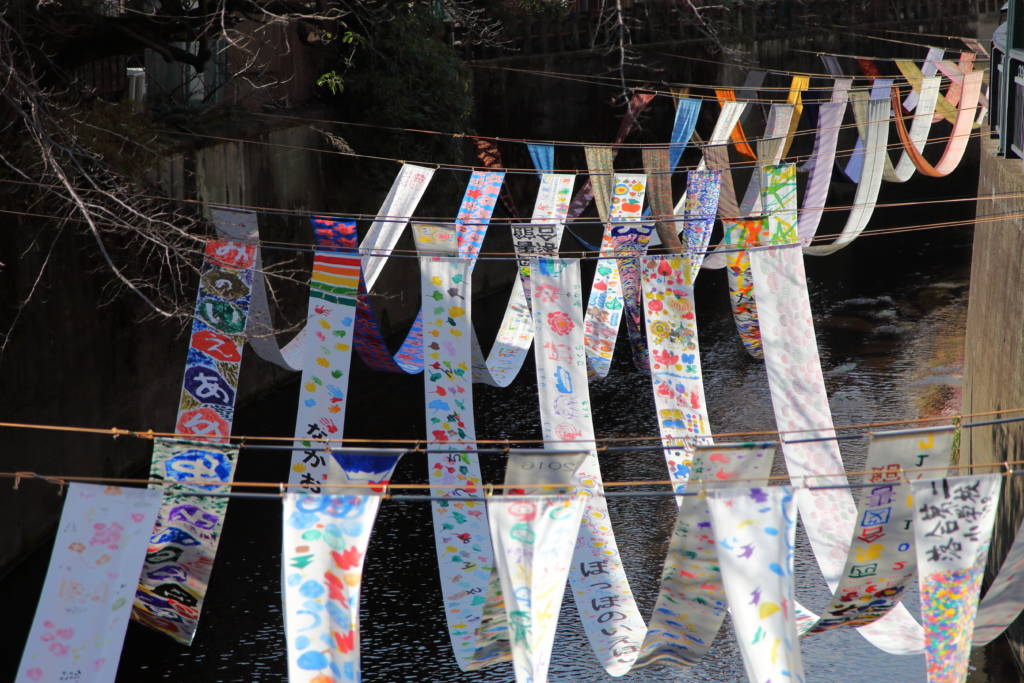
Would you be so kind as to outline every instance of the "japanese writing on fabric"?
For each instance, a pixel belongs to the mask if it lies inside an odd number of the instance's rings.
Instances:
[[[548,496],[529,499],[491,496],[486,500],[494,553],[507,615],[508,632],[517,683],[540,683],[546,680],[555,633],[566,582],[573,559],[573,553],[584,507],[584,499],[580,496]]]
[[[508,386],[521,369],[533,340],[533,325],[530,306],[531,289],[529,267],[529,256],[539,254],[557,254],[561,240],[575,176],[568,174],[543,173],[532,216],[532,222],[528,224],[513,224],[511,228],[519,275],[514,282],[511,294],[491,352],[485,358],[474,330],[472,341],[472,357],[474,381],[501,387]]]
[[[1002,479],[1000,474],[962,476],[912,482],[914,514],[926,666],[928,683],[960,683],[967,678],[971,642],[980,591]]]
[[[558,450],[586,449],[589,453],[575,474],[574,483],[588,497],[570,573],[573,595],[591,646],[602,665],[610,675],[617,676],[629,670],[642,644],[646,628],[631,592],[610,522],[606,498],[596,495],[602,493],[602,481],[595,446],[583,335],[582,303],[579,264],[577,260],[538,258],[530,263],[535,292],[533,310],[536,338],[534,350],[542,431],[546,448]]]
[[[584,333],[586,356],[589,370],[597,377],[606,377],[609,370],[624,306],[619,266],[616,258],[601,258],[597,262],[594,278],[589,297],[584,324]],[[612,186],[605,230],[600,249],[602,254],[613,255],[633,249],[639,252],[641,244],[645,246],[653,229],[652,225],[644,226],[640,220],[647,178],[641,174],[615,174]]]
[[[321,485],[328,480],[329,463],[323,440],[343,438],[348,399],[353,330],[361,262],[355,251],[357,244],[355,221],[313,217],[314,235],[318,248],[314,255],[309,291],[306,330],[299,359],[302,372],[295,429],[295,447],[289,472],[289,485],[302,484],[309,493],[319,493]]]
[[[197,441],[191,444],[155,443],[150,477],[172,483],[176,481],[201,481],[207,490],[224,491],[233,479],[237,450],[223,445],[230,435],[257,252],[252,242],[216,241],[208,243],[200,273],[200,282],[175,431]],[[227,506],[227,498],[180,498],[170,488],[158,517],[132,614],[133,618],[187,645],[194,637]],[[238,239],[254,239],[256,235],[238,235]]]
[[[294,683],[324,683],[328,681],[361,681],[359,621],[360,593],[363,566],[370,535],[380,502],[380,496],[361,494],[325,494],[287,493],[283,499],[282,588],[284,621],[288,655],[288,679]],[[399,456],[366,456],[362,457],[385,461],[377,467],[393,469]]]
[[[693,445],[710,442],[710,430],[702,379],[692,279],[692,262],[683,255],[651,256],[642,258],[643,290],[651,379],[660,434],[664,445],[676,447],[664,450],[667,467],[675,490],[681,492],[685,491],[690,472]]]
[[[900,604],[906,591],[915,582],[917,565],[914,547],[913,510],[909,480],[921,479],[927,472],[948,465],[952,450],[952,431],[914,430],[910,433],[872,434],[867,460],[863,469],[868,472],[857,509],[856,526],[850,552],[832,601],[817,621],[807,620],[799,624],[801,633],[822,633],[839,628],[861,626],[875,622]],[[903,642],[908,651],[916,650],[924,635],[916,622],[907,621],[897,628],[895,621],[882,627],[889,630],[891,647]],[[798,491],[798,499],[804,492]]]
[[[786,681],[802,683],[805,679],[794,614],[793,552],[795,544],[796,508],[792,489],[788,486],[718,490],[709,493],[709,504],[724,588],[749,682],[762,683]]]
[[[373,369],[387,372],[417,374],[423,370],[423,311],[419,311],[398,351],[393,356],[388,348],[371,306],[369,292],[373,285],[367,280],[360,285],[355,324],[355,349],[366,364]],[[448,232],[453,247],[458,244],[460,252],[474,262],[496,203],[504,176],[502,172],[473,171],[456,218],[456,232]],[[365,256],[363,261],[364,273],[369,262]],[[430,228],[428,224],[419,226],[421,230]],[[368,235],[360,249],[367,245]],[[404,221],[399,228],[399,234],[404,226]]]
[[[137,581],[161,498],[160,490],[120,488],[72,482],[68,486],[55,542],[40,598],[18,670],[16,683],[47,681],[78,681],[84,683],[112,683],[115,679]]]
[[[637,666],[666,662],[682,667],[694,665],[706,654],[723,622],[727,607],[722,585],[715,539],[707,497],[702,496],[677,497],[680,505],[661,575],[658,597]],[[698,446],[693,457],[693,477],[702,489],[713,489],[727,486],[738,480],[765,477],[770,474],[775,449],[769,444],[729,444],[716,446]]]
[[[800,443],[783,440],[783,450],[789,474],[796,483],[842,486],[847,483],[846,475],[835,475],[845,471],[835,434],[817,347],[802,255],[798,247],[769,247],[750,250],[750,258],[765,355],[765,362],[776,425],[780,431],[801,433]],[[798,495],[797,503],[813,552],[830,591],[834,593],[839,584],[857,527],[857,509],[850,490],[840,488],[832,490],[807,490]],[[913,628],[913,619],[902,603],[875,623],[861,627],[857,630],[876,647],[895,654],[906,653],[905,642],[893,643],[891,631]]]
[[[477,630],[480,626],[493,559],[485,505],[482,501],[458,499],[480,496],[482,481],[478,459],[473,443],[476,439],[473,405],[471,357],[471,264],[467,259],[425,255],[432,251],[431,244],[422,240],[422,232],[417,232],[421,274],[421,306],[425,330],[424,385],[427,440],[433,442],[427,458],[431,496],[447,498],[431,504],[437,556],[449,634],[459,666],[464,670],[480,668],[508,658],[507,649],[495,645],[481,652],[477,647]]]

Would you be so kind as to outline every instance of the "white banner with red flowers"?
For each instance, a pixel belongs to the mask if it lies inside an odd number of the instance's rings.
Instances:
[[[534,291],[535,357],[541,421],[545,448],[557,450],[589,450],[588,454],[575,474],[574,485],[589,494],[569,577],[577,608],[594,652],[610,676],[620,676],[631,668],[646,634],[646,627],[631,592],[609,519],[595,447],[587,373],[587,357],[584,347],[581,284],[578,260],[532,259],[530,268]]]

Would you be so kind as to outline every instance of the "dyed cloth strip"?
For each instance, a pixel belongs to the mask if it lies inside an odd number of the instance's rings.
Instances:
[[[478,648],[478,629],[481,624],[486,593],[494,561],[485,506],[481,501],[459,501],[460,498],[479,496],[482,480],[478,458],[473,446],[461,442],[476,442],[473,402],[471,354],[471,264],[467,259],[429,255],[429,246],[419,240],[421,279],[421,303],[427,342],[424,361],[424,381],[426,438],[435,443],[427,457],[431,496],[448,499],[431,503],[441,588],[449,634],[458,664],[462,670],[473,670],[509,659],[508,648],[495,642],[488,647]]]
[[[500,150],[492,140],[471,136],[478,157],[485,168],[494,171],[503,171],[501,155]],[[503,184],[500,193],[500,199],[511,217],[519,217],[518,210],[508,186]]]
[[[741,155],[756,160],[757,156],[747,141],[741,123],[737,121],[736,125],[730,129],[730,138],[734,144],[737,152]],[[724,108],[727,103],[736,101],[735,93],[732,88],[714,89],[716,99],[720,106]]]
[[[959,683],[967,679],[971,642],[981,585],[1003,476],[997,473],[912,482],[915,528],[927,679],[928,683]]]
[[[890,100],[886,99],[871,99],[866,103],[868,124],[865,145],[864,162],[855,193],[853,204],[843,229],[840,234],[832,243],[806,246],[803,251],[807,254],[818,256],[832,254],[846,246],[862,232],[870,220],[877,202],[887,157]],[[859,106],[855,100],[854,105]]]
[[[781,154],[782,159],[788,156],[793,140],[795,134],[798,129],[800,120],[804,107],[801,94],[809,88],[809,76],[799,75],[791,77],[791,83],[789,92],[787,96],[787,103],[794,107],[788,130]]]
[[[368,292],[372,287],[367,279],[364,286],[362,282],[358,299],[355,323],[355,349],[366,364],[372,369],[395,373],[417,374],[422,371],[423,357],[423,326],[422,309],[418,314],[398,351],[392,356],[386,344],[381,330],[372,309]],[[475,259],[497,201],[500,188],[504,178],[504,172],[474,171],[469,180],[456,220],[459,231],[458,239],[466,254]],[[368,262],[364,256],[364,272]],[[364,246],[369,235],[363,241]]]
[[[576,605],[592,648],[609,675],[618,676],[629,670],[639,651],[647,629],[633,598],[610,524],[606,499],[602,495],[602,481],[595,447],[584,345],[580,273],[578,260],[539,258],[530,263],[535,292],[545,291],[533,297],[533,312],[537,338],[534,351],[542,432],[546,450],[588,450],[588,455],[574,476],[574,484],[589,495],[574,554],[570,580]]]
[[[814,331],[802,254],[797,247],[765,247],[750,251],[768,380],[777,427],[780,431],[801,433],[801,443],[783,441],[783,449],[789,474],[794,484],[825,484],[842,487],[847,483],[846,477],[834,475],[845,470],[836,440]],[[797,502],[812,549],[830,591],[836,591],[850,550],[850,540],[856,535],[857,509],[850,490],[840,488],[835,490],[810,490],[800,496]],[[913,619],[902,604],[880,620],[859,630],[873,645],[887,651],[886,630],[891,623],[907,623]]]
[[[506,500],[499,496],[487,497],[487,510],[496,561],[509,627],[509,640],[517,683],[539,683],[546,681],[559,614],[584,506],[584,499],[580,496],[548,496],[532,500],[515,499]]]
[[[794,601],[793,550],[795,546],[796,511],[791,487],[773,486],[761,488],[717,490],[710,493],[708,499],[723,583],[746,672],[749,681],[787,681],[803,683],[805,679],[793,608]]]
[[[616,258],[603,258],[598,260],[589,298],[584,324],[584,330],[588,368],[594,376],[602,378],[608,375],[624,306],[619,266]],[[615,174],[610,195],[610,206],[607,211],[606,225],[601,247],[601,254],[615,255],[624,250],[637,250],[633,245],[648,241],[654,226],[644,226],[640,221],[646,186],[645,175]]]
[[[128,623],[134,590],[146,553],[148,540],[161,503],[161,492],[156,489],[135,489],[70,482],[65,495],[62,513],[41,594],[17,672],[16,683],[75,681],[82,683],[114,683]]]
[[[472,364],[474,381],[501,387],[508,386],[519,372],[532,344],[534,333],[529,303],[531,294],[530,265],[530,254],[557,254],[575,180],[574,175],[543,173],[530,224],[512,224],[512,238],[517,257],[519,276],[515,281],[495,342],[489,354],[485,358],[474,330],[472,341]]]
[[[872,434],[864,470],[870,473],[864,482],[871,485],[857,505],[857,522],[849,554],[838,586],[829,605],[819,619],[802,619],[798,624],[801,635],[871,624],[894,609],[902,600],[907,589],[915,583],[917,565],[914,547],[913,510],[909,481],[923,478],[927,471],[948,466],[952,452],[952,431],[926,432],[916,430],[912,433]],[[924,638],[920,625],[910,620],[887,623],[889,650],[900,646],[911,651]]]
[[[1024,520],[1017,529],[1014,541],[979,606],[978,613],[974,626],[973,645],[977,647],[986,645],[1002,634],[1024,609],[1024,591],[1020,590],[1024,582]]]
[[[403,164],[377,215],[362,241],[359,250],[363,257],[363,275],[367,291],[372,291],[391,251],[395,246],[427,187],[432,178],[435,169],[408,164]]]
[[[818,121],[818,128],[811,159],[807,164],[813,164],[810,169],[803,200],[800,204],[800,211],[798,221],[798,233],[801,244],[809,245],[816,234],[827,200],[832,178],[832,170],[835,160],[839,132],[847,105],[846,100],[819,104]]]
[[[678,236],[680,231],[675,222],[667,219],[676,216],[672,201],[672,173],[678,164],[694,132],[702,100],[679,97],[676,101],[676,113],[667,154],[663,154],[661,149],[647,148],[643,150],[644,170],[648,178],[648,200],[650,205],[649,212],[653,213],[656,219],[657,236],[652,236],[651,245],[661,244],[671,251],[680,252],[683,248]]]
[[[648,632],[635,668],[657,663],[666,663],[681,667],[691,666],[699,662],[707,652],[720,628],[727,610],[716,547],[716,536],[711,527],[711,514],[707,498],[702,496],[687,496],[675,499],[680,504],[661,575],[658,597],[648,628]],[[725,446],[698,446],[693,455],[693,479],[704,489],[711,490],[727,486],[735,480],[763,477],[770,475],[775,448],[769,444],[733,444]]]
[[[683,237],[686,247],[685,255],[690,264],[690,282],[696,279],[705,258],[714,226],[720,196],[723,173],[718,170],[695,170],[688,173],[687,179],[686,202],[682,213]]]
[[[894,167],[887,153],[883,180],[889,182],[906,182],[913,174],[915,169],[912,154],[921,155],[927,142],[932,123],[932,116],[939,93],[941,76],[931,76],[922,78],[919,92],[920,96],[909,135],[899,137],[905,149]],[[893,112],[897,111],[898,90],[893,90]],[[912,151],[908,146],[912,146]]]
[[[321,683],[325,681],[361,681],[359,612],[362,573],[369,540],[381,499],[379,495],[368,495],[365,488],[328,494],[287,493],[282,500],[282,608],[288,656],[288,680],[294,683]],[[358,459],[375,461],[365,469],[392,471],[400,456],[365,455]],[[346,470],[361,469],[351,460],[340,467]]]
[[[939,69],[943,75],[949,78],[951,82],[946,98],[952,101],[951,97],[955,88],[958,101],[962,97],[963,79],[965,74],[971,72],[974,66],[974,55],[963,53],[960,59],[959,65],[954,65],[951,61],[945,60],[939,63]],[[988,111],[987,89],[979,95],[979,104],[973,127],[979,127]]]
[[[858,136],[853,151],[845,167],[837,163],[837,170],[851,182],[860,184],[862,172],[865,162],[866,132],[861,130],[858,125]],[[869,94],[869,100],[876,100],[880,99],[889,100],[893,83],[892,79],[875,78]],[[888,135],[888,121],[890,116],[887,110],[884,116],[886,120],[886,140]],[[868,122],[877,121],[875,117],[866,117]],[[855,99],[856,92],[851,94],[851,99]]]
[[[703,385],[698,340],[691,264],[684,255],[650,256],[642,258],[643,288],[651,380],[660,435],[665,446],[678,446],[664,451],[669,474],[676,492],[684,492],[690,475],[693,448],[697,444],[710,442],[710,428]]]
[[[633,92],[615,138],[613,145],[622,142],[631,131],[640,115],[654,99],[654,93]],[[568,214],[568,218],[575,218],[581,215],[594,198],[593,189],[588,179],[580,188],[572,200]]]
[[[237,449],[221,446],[230,435],[256,260],[255,236],[249,212],[240,213],[217,208],[210,210],[219,232],[240,241],[215,240],[207,244],[200,272],[200,283],[174,432],[188,436],[202,443],[169,445],[155,444],[150,477],[169,481],[202,480],[211,482],[209,490],[225,490],[233,479]],[[179,498],[177,486],[169,488],[153,531],[146,570],[141,577],[132,617],[188,646],[194,637],[228,502],[226,498]]]
[[[964,76],[963,95],[958,108],[954,126],[946,147],[939,161],[934,165],[927,161],[913,146],[907,144],[911,136],[907,132],[901,111],[897,111],[895,118],[900,137],[915,166],[922,174],[932,177],[943,177],[950,174],[959,164],[969,143],[981,89],[984,71],[973,71]]]
[[[931,47],[927,52],[920,70],[922,77],[928,77],[936,75],[939,62],[943,59],[945,52],[945,48]],[[920,96],[920,92],[917,88],[913,88],[903,101],[903,108],[908,112],[913,112],[918,104]]]
[[[895,65],[910,85],[914,91],[920,91],[924,75],[919,67],[912,60],[896,59]],[[936,104],[934,117],[936,121],[945,118],[950,124],[955,124],[958,115],[956,106],[948,101],[944,96],[939,95]],[[898,96],[894,101],[894,112],[901,113],[900,101]],[[972,121],[974,114],[973,109],[970,113]]]
[[[528,143],[527,146],[529,155],[533,164],[539,173],[552,171],[554,167],[554,146],[550,144],[532,143]]]
[[[328,481],[329,459],[317,442],[326,439],[341,439],[344,434],[346,409],[349,401],[349,380],[357,293],[360,280],[361,261],[356,251],[357,238],[355,221],[313,217],[312,221],[317,248],[314,257],[309,290],[306,330],[301,357],[301,378],[295,428],[295,446],[289,471],[289,484],[303,484],[309,493],[321,493],[320,486]]]

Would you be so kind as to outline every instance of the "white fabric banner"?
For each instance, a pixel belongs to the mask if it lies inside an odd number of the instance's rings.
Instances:
[[[534,292],[548,292],[545,296],[535,295],[533,310],[536,333],[535,359],[542,431],[546,449],[590,451],[575,476],[575,484],[588,498],[574,555],[570,578],[575,601],[593,650],[608,673],[613,676],[621,675],[629,670],[639,651],[647,629],[632,595],[610,523],[606,498],[596,495],[602,493],[602,481],[595,447],[583,336],[582,301],[578,260],[533,259],[530,266]]]
[[[724,587],[748,679],[754,682],[787,681],[803,683],[805,679],[793,608],[794,600],[793,553],[795,545],[796,509],[792,488],[787,487],[763,487],[711,491],[708,499]]]
[[[367,232],[359,248],[363,255],[363,271],[367,292],[372,290],[390,254],[422,196],[433,175],[435,169],[408,164],[403,164],[373,223]]]
[[[680,504],[667,555],[662,570],[659,592],[637,667],[663,662],[685,667],[696,664],[706,654],[722,624],[727,609],[707,497],[699,495],[677,497]],[[765,477],[771,474],[774,451],[772,444],[728,444],[716,446],[698,446],[693,457],[691,491],[722,488],[739,480]]]
[[[961,683],[966,680],[974,622],[1003,475],[997,474],[973,475],[912,482],[915,534],[916,538],[927,678],[928,683]]]
[[[115,679],[136,588],[162,497],[161,489],[133,489],[71,482],[68,486],[54,547],[40,598],[18,670],[16,683],[71,681],[82,683],[112,683]]]
[[[584,506],[584,497],[576,495],[529,499],[492,496],[487,498],[487,509],[495,558],[507,615],[509,636],[517,683],[542,683],[546,681],[558,618]]]

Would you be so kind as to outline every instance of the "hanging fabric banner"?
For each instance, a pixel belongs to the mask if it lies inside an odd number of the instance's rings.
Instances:
[[[796,518],[793,490],[788,487],[774,487],[718,490],[710,492],[708,500],[724,588],[749,682],[789,681],[803,683],[805,678],[794,616],[794,583],[793,570]]]
[[[678,236],[679,230],[674,221],[672,194],[672,180],[669,162],[669,150],[660,148],[644,148],[642,152],[644,169],[647,179],[647,196],[654,219],[658,238],[662,245],[672,253],[682,253],[682,244]]]
[[[152,534],[136,594],[132,618],[189,646],[196,631],[228,504],[226,497],[195,497],[187,494],[196,490],[217,493],[229,492],[238,448],[205,442],[172,442],[159,438],[154,442],[150,478],[164,481],[164,497]]]
[[[845,486],[844,464],[836,440],[814,330],[803,260],[799,247],[769,247],[750,250],[750,255],[769,385],[778,431],[800,433],[799,442],[782,441],[789,475],[794,484]],[[857,509],[850,491],[841,488],[834,490],[809,490],[800,494],[797,503],[810,544],[830,591],[835,593],[850,550],[850,539],[855,536]],[[874,645],[887,651],[890,625],[912,627],[913,618],[902,604],[876,622],[857,630]]]
[[[810,170],[803,199],[799,206],[798,231],[800,242],[805,246],[810,244],[816,233],[825,208],[832,179],[832,169],[835,162],[839,131],[842,125],[843,117],[847,106],[846,95],[848,87],[839,89],[837,80],[837,89],[832,92],[842,92],[844,96],[842,100],[819,104],[818,129],[811,158],[802,170]]]
[[[887,154],[883,179],[888,182],[905,182],[913,175],[915,168],[912,154],[921,155],[927,142],[932,123],[932,117],[939,94],[941,76],[930,76],[922,79],[919,91],[919,98],[909,134],[900,136],[904,149],[896,165],[893,165]],[[898,112],[896,101],[899,97],[899,90],[893,89],[893,111]],[[907,145],[912,145],[914,152],[908,150]]]
[[[548,496],[528,500],[517,496],[507,500],[502,496],[488,496],[487,512],[509,627],[509,637],[517,683],[540,683],[546,680],[557,623],[584,506],[584,499],[580,496]]]
[[[889,99],[870,99],[867,104],[867,115],[868,125],[864,147],[863,168],[859,174],[852,207],[840,235],[831,244],[812,245],[804,247],[804,253],[817,256],[832,254],[846,246],[860,235],[870,220],[876,205],[887,158],[887,151],[890,103]],[[860,105],[854,100],[855,107]]]
[[[925,77],[920,68],[911,60],[897,59],[893,62],[915,92],[921,92],[922,82]],[[945,118],[950,124],[955,124],[957,117],[957,107],[951,103],[943,96],[939,95],[937,99],[934,115],[936,121]],[[899,97],[894,102],[894,112],[902,113],[899,104]],[[970,116],[973,122],[974,111],[970,111]]]
[[[196,439],[196,444],[155,443],[150,478],[168,481],[210,481],[211,490],[225,490],[233,478],[237,449],[221,446],[230,435],[256,259],[255,234],[244,232],[255,227],[243,216],[233,225],[221,210],[220,227],[235,240],[208,242],[200,272],[200,284],[174,432]],[[187,645],[194,637],[228,502],[226,498],[187,498],[176,495],[179,488],[170,485],[156,523],[131,617]]]
[[[113,683],[116,676],[135,588],[162,496],[158,489],[134,489],[71,482],[68,486],[55,542],[39,601],[18,670],[16,683],[43,681],[75,681],[83,683]]]
[[[423,370],[423,312],[419,312],[398,351],[392,356],[387,346],[370,304],[368,293],[371,287],[367,281],[357,300],[354,347],[362,359],[372,369],[395,373],[417,374]],[[459,240],[471,257],[475,258],[496,203],[504,176],[502,172],[474,171],[470,178],[456,220],[460,233]]]
[[[714,226],[720,196],[722,180],[722,170],[695,170],[688,173],[687,180],[686,201],[682,215],[683,238],[686,248],[685,255],[689,263],[691,282],[696,279],[705,258]]]
[[[668,167],[672,171],[677,167],[684,152],[693,136],[703,100],[697,98],[678,97],[675,99],[676,111],[670,138]]]
[[[945,52],[944,48],[933,47],[928,49],[924,61],[920,70],[922,77],[929,77],[934,76],[937,72],[939,62],[943,59]],[[917,89],[912,89],[903,101],[903,106],[906,111],[913,113],[918,104],[921,92]]]
[[[374,221],[360,244],[359,250],[363,257],[363,276],[367,291],[372,291],[391,251],[395,246],[433,176],[435,169],[408,164],[403,164]]]
[[[474,330],[472,340],[473,381],[500,387],[508,386],[518,374],[529,351],[534,335],[529,303],[531,295],[529,264],[531,254],[557,254],[560,244],[575,177],[570,174],[543,173],[530,224],[513,224],[511,228],[519,275],[513,284],[512,291],[494,344],[489,355],[485,358]]]
[[[549,172],[553,170],[554,164],[554,146],[550,144],[527,143],[528,151],[535,168],[540,172]]]
[[[691,264],[684,256],[659,256],[642,258],[643,284],[651,379],[662,445],[677,447],[664,450],[668,470],[675,492],[685,491],[690,474],[692,452],[694,444],[710,442],[710,428],[703,387],[695,312]]]
[[[636,668],[660,662],[685,667],[698,663],[708,651],[724,619],[727,607],[722,585],[714,531],[711,527],[711,517],[707,496],[676,497],[680,505],[661,575],[658,597]],[[736,480],[770,476],[774,452],[772,444],[751,444],[698,445],[693,456],[692,487],[709,490],[734,485]]]
[[[872,434],[864,470],[870,473],[864,482],[871,485],[857,505],[857,523],[849,554],[831,603],[817,621],[807,620],[799,624],[800,633],[822,633],[840,628],[862,626],[874,622],[894,609],[902,600],[906,591],[915,582],[917,562],[914,549],[913,510],[909,481],[920,479],[937,468],[948,465],[952,451],[952,430],[932,431],[924,429]],[[909,621],[895,627],[896,621],[885,626],[891,630],[887,640],[890,648],[917,649],[924,636],[918,623]]]
[[[361,486],[332,488],[329,494],[287,493],[283,498],[282,585],[284,624],[288,655],[288,680],[294,683],[321,683],[328,680],[361,681],[359,614],[362,571],[370,536],[381,498]],[[334,454],[333,465],[346,472],[363,471],[392,472],[401,455],[400,451],[394,454]]]
[[[873,116],[866,116],[865,130],[860,130],[861,126],[858,126],[858,135],[854,148],[846,165],[844,166],[837,164],[837,168],[850,182],[861,183],[863,169],[866,162],[865,155],[867,130],[868,124],[880,120]],[[868,101],[883,100],[889,101],[891,91],[893,87],[893,79],[875,78],[868,97]],[[849,97],[855,102],[863,102],[861,91],[853,91]],[[885,135],[887,140],[890,115],[886,107],[885,120]],[[855,116],[858,109],[854,108]]]
[[[791,83],[789,92],[787,96],[787,104],[793,105],[793,112],[781,154],[781,158],[787,157],[793,141],[794,136],[799,127],[799,123],[804,107],[802,99],[802,93],[808,89],[810,84],[809,76],[803,75],[794,75],[791,79]]]
[[[932,177],[945,177],[955,170],[963,157],[970,139],[984,75],[984,71],[975,71],[964,75],[963,95],[957,111],[955,122],[946,147],[937,163],[932,166],[913,145],[908,144],[912,136],[907,132],[902,113],[897,110],[895,118],[899,135],[916,168],[924,175]]]
[[[583,334],[582,297],[578,260],[540,258],[530,262],[535,291],[546,291],[547,295],[534,297],[533,313],[537,339],[534,349],[541,423],[545,448],[557,450],[587,449],[588,455],[574,477],[576,486],[589,495],[574,555],[570,578],[576,605],[592,648],[609,675],[618,676],[629,670],[643,642],[646,627],[631,593],[609,520],[607,501],[602,495],[602,482],[594,441]]]
[[[491,568],[494,562],[485,505],[480,501],[458,499],[481,496],[482,479],[474,443],[476,439],[473,404],[471,356],[471,264],[467,259],[425,255],[433,251],[420,233],[414,233],[421,256],[421,301],[427,345],[424,361],[424,380],[426,437],[432,444],[427,460],[431,495],[447,500],[433,501],[431,506],[442,593],[449,634],[457,661],[462,670],[471,670],[509,659],[508,650],[495,644],[485,652],[477,650],[477,630],[480,625]]]
[[[621,122],[615,138],[612,144],[614,145],[622,142],[629,134],[640,115],[654,99],[654,93],[634,92],[631,97],[627,106],[627,110]],[[573,197],[568,214],[569,219],[579,217],[594,198],[592,185],[588,179],[581,187]],[[612,151],[613,157],[616,151]]]
[[[355,221],[313,217],[314,235],[318,248],[314,255],[309,291],[307,318],[307,333],[304,338],[300,366],[302,370],[295,428],[295,447],[289,472],[289,484],[306,486],[308,493],[320,493],[320,487],[328,478],[328,452],[318,446],[318,441],[343,438],[348,395],[353,331],[361,262],[356,250],[357,240]]]
[[[730,130],[730,136],[735,146],[736,151],[743,156],[756,160],[757,156],[747,141],[741,124],[737,121],[736,125]],[[736,101],[736,97],[733,89],[714,89],[715,95],[720,106],[724,107],[727,103]]]
[[[947,60],[939,62],[939,69],[943,75],[949,78],[951,82],[950,91],[956,90],[958,101],[962,97],[963,79],[965,74],[973,71],[975,57],[967,52],[961,55],[959,66]],[[973,127],[979,127],[988,111],[988,89],[986,88],[979,96],[979,104]],[[952,96],[947,93],[947,100]]]
[[[761,205],[765,214],[765,218],[722,223],[726,230],[723,237],[723,243],[728,244],[736,251],[728,257],[727,273],[734,320],[741,342],[748,353],[755,358],[763,358],[761,339],[753,283],[750,272],[750,261],[745,246],[794,243],[797,239],[797,218],[796,203],[797,193],[795,164],[783,164],[764,167],[756,172],[760,177]]]
[[[474,136],[469,136],[473,143],[478,157],[485,168],[494,171],[503,171],[501,152],[495,143],[491,140]],[[510,216],[518,218],[519,212],[507,185],[502,185],[500,193],[500,198]]]
[[[973,646],[978,647],[986,645],[1002,634],[1024,609],[1024,592],[1021,588],[1024,583],[1024,520],[1017,528],[1013,544],[1007,553],[999,570],[979,606],[973,634]]]
[[[916,538],[927,678],[928,683],[959,683],[967,679],[971,640],[978,601],[999,496],[1002,474],[987,474],[912,482],[915,534]]]

